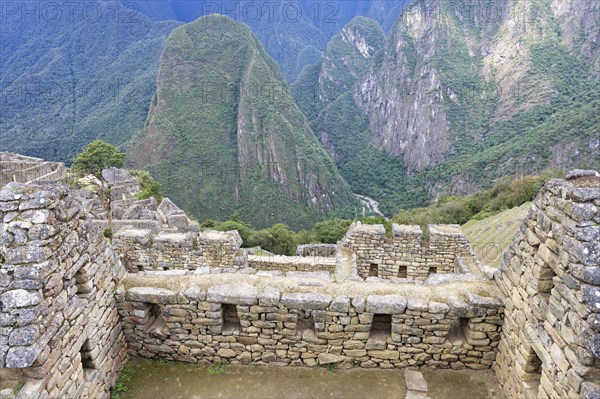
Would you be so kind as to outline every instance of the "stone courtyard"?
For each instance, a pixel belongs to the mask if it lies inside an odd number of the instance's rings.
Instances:
[[[0,379],[20,385],[15,397],[108,397],[127,358],[138,356],[189,363],[310,367],[334,365],[342,369],[399,369],[412,370],[493,370],[506,397],[559,398],[600,398],[600,287],[600,176],[594,171],[574,171],[564,180],[552,180],[541,190],[497,271],[478,261],[458,225],[429,225],[424,232],[419,226],[394,225],[388,233],[382,225],[353,224],[338,245],[316,245],[299,248],[296,256],[255,255],[244,249],[238,232],[204,231],[171,201],[139,200],[133,195],[140,189],[135,179],[124,170],[105,170],[104,176],[111,186],[111,209],[106,210],[92,191],[70,187],[60,181],[65,173],[52,169],[41,179],[13,172],[18,168],[9,164],[0,197]],[[111,242],[101,234],[108,224],[106,212],[112,212],[114,234]],[[13,154],[5,162],[25,162]]]

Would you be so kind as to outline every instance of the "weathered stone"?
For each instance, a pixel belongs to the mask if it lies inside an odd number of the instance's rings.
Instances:
[[[398,351],[386,350],[368,350],[367,353],[369,356],[380,359],[389,360],[398,360],[399,358],[400,353]]]
[[[158,304],[173,304],[177,303],[177,296],[175,292],[171,290],[162,288],[146,287],[133,287],[128,289],[126,295],[127,300],[139,302],[142,302]]]
[[[332,303],[331,302],[330,308],[332,311],[339,312],[348,312],[350,307],[350,298],[351,297],[343,295],[345,296],[340,296],[336,297]]]
[[[408,370],[404,370],[404,376],[407,389],[415,391],[427,392],[428,388],[427,384],[421,372],[407,369]]]
[[[600,399],[600,385],[590,381],[587,381],[582,383],[581,388],[581,394],[584,399]]]
[[[320,353],[318,356],[318,361],[320,365],[334,364],[342,362],[348,359],[347,356],[343,356],[330,353]]]
[[[281,292],[278,288],[274,287],[265,287],[265,288],[260,295],[258,299],[260,306],[274,306],[278,304],[280,300],[281,296]]]
[[[209,288],[207,296],[207,300],[210,302],[219,303],[226,303],[242,305],[252,305],[257,303],[258,293],[257,288],[246,283],[237,284],[217,285]]]
[[[429,313],[438,314],[443,314],[447,313],[450,309],[449,305],[441,303],[435,302],[430,302],[429,305]]]
[[[429,302],[425,300],[409,298],[407,301],[407,308],[410,310],[416,311],[427,312],[429,307]]]
[[[368,295],[367,300],[366,311],[374,313],[385,314],[400,314],[404,312],[406,308],[407,302],[407,298],[395,295],[379,296],[381,295]]]
[[[39,291],[29,291],[22,289],[17,289],[15,290],[8,291],[0,295],[0,309],[3,310],[14,308],[24,307],[38,305],[41,301],[42,297]]]
[[[582,262],[584,266],[600,266],[600,242],[591,242],[585,243],[580,246],[576,254]]]
[[[191,300],[199,301],[200,300],[205,300],[206,298],[206,292],[197,287],[191,287],[184,291],[184,293],[185,297]]]
[[[24,327],[18,328],[14,328],[10,335],[9,341],[9,345],[14,346],[27,346],[32,344],[38,339],[40,334],[39,329],[37,325],[30,325]]]
[[[217,351],[217,355],[221,357],[227,358],[231,358],[236,356],[236,354],[233,350],[225,348],[222,348]]]
[[[330,305],[332,298],[330,295],[313,293],[284,293],[282,296],[281,301],[285,306],[294,309],[326,309]]]
[[[51,256],[52,252],[49,248],[45,247],[39,246],[39,242],[33,242],[32,244],[8,248],[4,254],[4,259],[6,263],[14,264],[37,263],[43,262]]]
[[[475,306],[486,308],[495,308],[503,306],[503,301],[499,298],[485,297],[471,293],[468,293],[467,296],[469,303]]]

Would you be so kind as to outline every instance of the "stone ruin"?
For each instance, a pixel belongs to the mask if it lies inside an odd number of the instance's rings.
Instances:
[[[23,183],[43,181],[55,181],[66,177],[66,169],[64,163],[58,162],[51,162],[45,161],[39,158],[25,156],[23,155],[5,152],[0,152],[0,188],[11,182],[19,182]]]
[[[110,202],[113,221],[113,230],[117,231],[123,228],[129,228],[148,229],[155,233],[161,232],[180,233],[192,231],[199,232],[200,228],[199,224],[188,217],[183,211],[167,198],[162,199],[159,205],[155,198],[139,199],[135,196],[140,192],[141,188],[137,179],[124,169],[109,168],[102,171],[102,177],[109,185],[111,198]],[[108,227],[106,211],[100,202],[97,206],[100,210],[95,217],[99,219],[96,223],[104,228]]]
[[[507,397],[598,398],[599,360],[600,175],[579,170],[564,181],[552,180],[541,191],[492,281],[470,257],[471,251],[456,226],[429,226],[427,240],[415,226],[394,226],[390,236],[382,226],[353,225],[339,245],[334,257],[272,257],[262,262],[242,249],[238,233],[181,231],[162,220],[158,230],[120,227],[111,242],[102,236],[102,227],[91,210],[98,198],[58,183],[10,183],[0,191],[0,379],[25,383],[15,397],[107,397],[128,356],[145,356],[186,362],[307,366],[335,364],[339,367],[494,369]]]

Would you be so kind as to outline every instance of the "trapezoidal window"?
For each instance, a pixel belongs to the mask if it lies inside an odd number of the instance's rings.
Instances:
[[[299,310],[297,317],[297,331],[302,332],[315,329],[315,325],[313,316],[311,310]]]
[[[392,315],[390,314],[375,314],[371,325],[371,329],[369,337],[370,339],[385,340],[389,337],[391,337]]]
[[[525,397],[537,397],[537,395],[541,379],[542,363],[538,355],[532,347],[529,351],[528,355],[526,359],[525,368],[525,372],[522,378],[525,386],[525,390],[530,394]]]
[[[552,288],[554,287],[553,279],[556,275],[551,267],[546,265],[541,268],[539,279],[538,277],[538,283],[537,288],[541,298],[547,303],[548,303]]]
[[[407,266],[400,266],[398,272],[398,277],[401,278],[407,278]]]
[[[149,326],[147,331],[150,336],[157,339],[163,340],[167,338],[170,334],[169,329],[166,324],[164,318],[162,310],[158,304],[149,304],[149,306],[147,309],[147,315]]]
[[[75,273],[74,277],[75,283],[77,290],[76,294],[81,298],[87,298],[92,290],[92,283],[89,279],[87,271],[82,267]]]
[[[369,277],[378,277],[378,265],[376,264],[370,264],[369,269]]]
[[[449,330],[446,338],[450,341],[460,340],[466,343],[466,336],[465,332],[468,328],[468,318],[457,318]]]
[[[87,338],[80,349],[80,355],[84,376],[88,380],[88,374],[92,372],[93,370],[98,369],[94,361],[93,357],[92,346]]]
[[[222,332],[233,332],[241,330],[240,321],[238,316],[237,309],[236,305],[228,304],[222,304],[222,319],[223,325]]]

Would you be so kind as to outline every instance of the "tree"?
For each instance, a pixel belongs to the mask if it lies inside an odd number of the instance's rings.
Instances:
[[[82,176],[90,174],[101,180],[102,178],[102,170],[111,167],[120,167],[124,164],[125,154],[118,151],[116,147],[108,143],[101,140],[95,140],[88,145],[84,150],[73,159],[71,170],[75,173]]]
[[[100,185],[98,193],[105,209],[107,213],[109,234],[110,236],[112,232],[112,213],[110,201],[110,189],[108,183],[101,174],[103,170],[110,167],[120,167],[124,165],[125,153],[119,152],[115,146],[101,140],[95,140],[88,145],[84,150],[73,159],[71,170],[76,174],[81,176],[92,175],[100,181]]]

